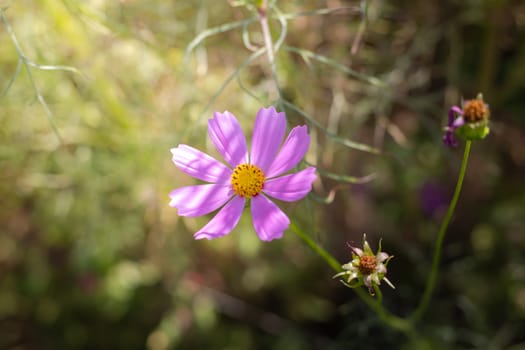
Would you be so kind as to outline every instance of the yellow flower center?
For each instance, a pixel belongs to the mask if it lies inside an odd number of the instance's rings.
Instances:
[[[360,257],[359,266],[359,270],[362,274],[367,275],[371,274],[375,271],[377,264],[376,257],[374,256],[368,255],[364,255]]]
[[[242,197],[249,199],[254,196],[255,196],[261,192],[265,179],[264,173],[261,169],[254,165],[248,164],[242,164],[235,167],[231,176],[231,184],[233,189],[236,194]]]

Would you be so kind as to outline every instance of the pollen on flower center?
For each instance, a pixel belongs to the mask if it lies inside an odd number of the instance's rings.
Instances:
[[[359,270],[361,273],[366,275],[371,274],[375,271],[377,264],[376,257],[372,255],[364,255],[360,257],[359,264]]]
[[[486,119],[488,111],[487,107],[484,102],[480,99],[474,99],[465,102],[463,109],[464,117],[465,121],[473,123]]]
[[[248,164],[239,164],[233,171],[231,178],[231,184],[234,191],[238,196],[244,197],[248,199],[260,193],[262,189],[265,180],[265,176],[262,170],[258,167],[254,165]]]

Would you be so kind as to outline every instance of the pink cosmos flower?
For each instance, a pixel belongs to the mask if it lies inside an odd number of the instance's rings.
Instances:
[[[286,115],[270,107],[260,109],[256,117],[250,154],[240,125],[234,115],[227,111],[220,113],[216,112],[213,118],[208,121],[208,132],[213,143],[228,165],[223,164],[210,156],[192,147],[182,144],[172,149],[173,161],[177,167],[191,176],[210,183],[179,188],[170,193],[170,206],[177,208],[179,215],[192,217],[204,215],[221,208],[209,222],[194,235],[195,239],[211,239],[223,236],[231,232],[238,223],[247,200],[251,200],[251,210],[254,228],[259,238],[265,242],[282,237],[290,222],[285,213],[269,199],[269,196],[287,202],[297,201],[308,194],[316,177],[314,167],[310,167],[295,173],[283,175],[295,167],[304,156],[309,146],[310,140],[306,125],[293,128],[281,147],[286,129]]]

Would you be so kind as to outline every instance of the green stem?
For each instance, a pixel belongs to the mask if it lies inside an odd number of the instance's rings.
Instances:
[[[353,290],[363,302],[365,302],[378,316],[383,321],[392,328],[402,332],[416,343],[421,343],[420,339],[415,330],[412,324],[405,319],[396,316],[388,312],[382,305],[382,303],[372,297],[364,290],[360,288],[353,288]],[[268,24],[267,9],[268,11],[268,0],[263,0],[262,6],[258,7],[261,27],[269,63],[271,67],[272,77],[275,84],[275,88],[279,98],[278,102],[282,110],[284,106],[282,93],[278,79],[273,48],[273,43]],[[341,264],[329,253],[325,249],[320,246],[295,224],[291,223],[289,228],[293,231],[336,272],[342,272]]]
[[[268,21],[267,12],[268,6],[267,1],[264,1],[262,6],[259,8],[259,12],[261,27],[267,54],[269,62],[273,72],[275,65],[275,59],[273,50],[273,44],[269,28]]]
[[[329,253],[321,247],[296,225],[292,222],[290,225],[290,229],[298,235],[302,240],[328,264],[331,268],[337,272],[342,272],[341,264]]]
[[[425,289],[418,306],[411,317],[411,321],[415,323],[421,319],[429,304],[435,285],[439,270],[439,266],[441,258],[441,253],[445,234],[453,215],[461,192],[462,186],[466,171],[472,141],[468,140],[466,144],[458,178],[455,190],[447,212],[444,218],[437,236],[436,245],[433,258],[431,271],[427,281]]]
[[[268,23],[268,18],[267,14],[268,8],[268,0],[264,0],[262,6],[258,9],[259,13],[261,28],[266,48],[266,51],[271,70],[272,77],[274,82],[277,95],[281,98],[281,90],[277,74],[274,51],[274,47]],[[279,102],[281,99],[279,97]]]
[[[78,72],[75,68],[62,66],[58,66],[40,65],[33,62],[27,58],[22,49],[15,34],[13,29],[4,14],[4,9],[0,7],[0,20],[6,29],[16,50],[19,57],[17,72],[19,72],[20,61],[24,66],[28,77],[37,99],[43,108],[52,130],[61,145],[65,144],[58,130],[58,128],[55,123],[54,116],[49,107],[46,101],[37,86],[32,73],[31,66],[43,70],[63,70],[67,71]],[[13,83],[16,78],[16,74],[12,79],[12,81],[8,83],[8,88]],[[2,95],[6,94],[7,90],[6,89]]]
[[[378,304],[382,304],[383,298],[383,296],[381,290],[378,285],[374,284],[373,283],[374,292],[375,292]]]

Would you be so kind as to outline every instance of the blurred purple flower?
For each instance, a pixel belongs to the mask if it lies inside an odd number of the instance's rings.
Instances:
[[[420,189],[419,194],[420,201],[423,211],[426,215],[431,217],[441,208],[445,206],[448,202],[448,198],[445,191],[443,187],[436,183],[431,181],[426,181]]]
[[[170,192],[170,206],[177,208],[179,215],[192,217],[204,215],[222,207],[210,221],[194,235],[195,239],[213,239],[229,234],[238,223],[247,200],[251,199],[251,209],[253,224],[258,237],[265,242],[280,238],[291,223],[288,218],[267,196],[290,202],[304,198],[311,190],[312,184],[316,177],[314,167],[309,167],[296,173],[283,175],[296,166],[308,150],[310,139],[305,125],[293,128],[280,148],[286,130],[286,118],[283,112],[277,113],[274,107],[260,109],[257,114],[254,128],[250,154],[241,128],[235,116],[229,112],[215,113],[213,118],[208,121],[209,136],[217,149],[229,166],[194,148],[183,144],[171,150],[174,162],[177,167],[191,176],[210,183],[200,185],[183,187]]]

